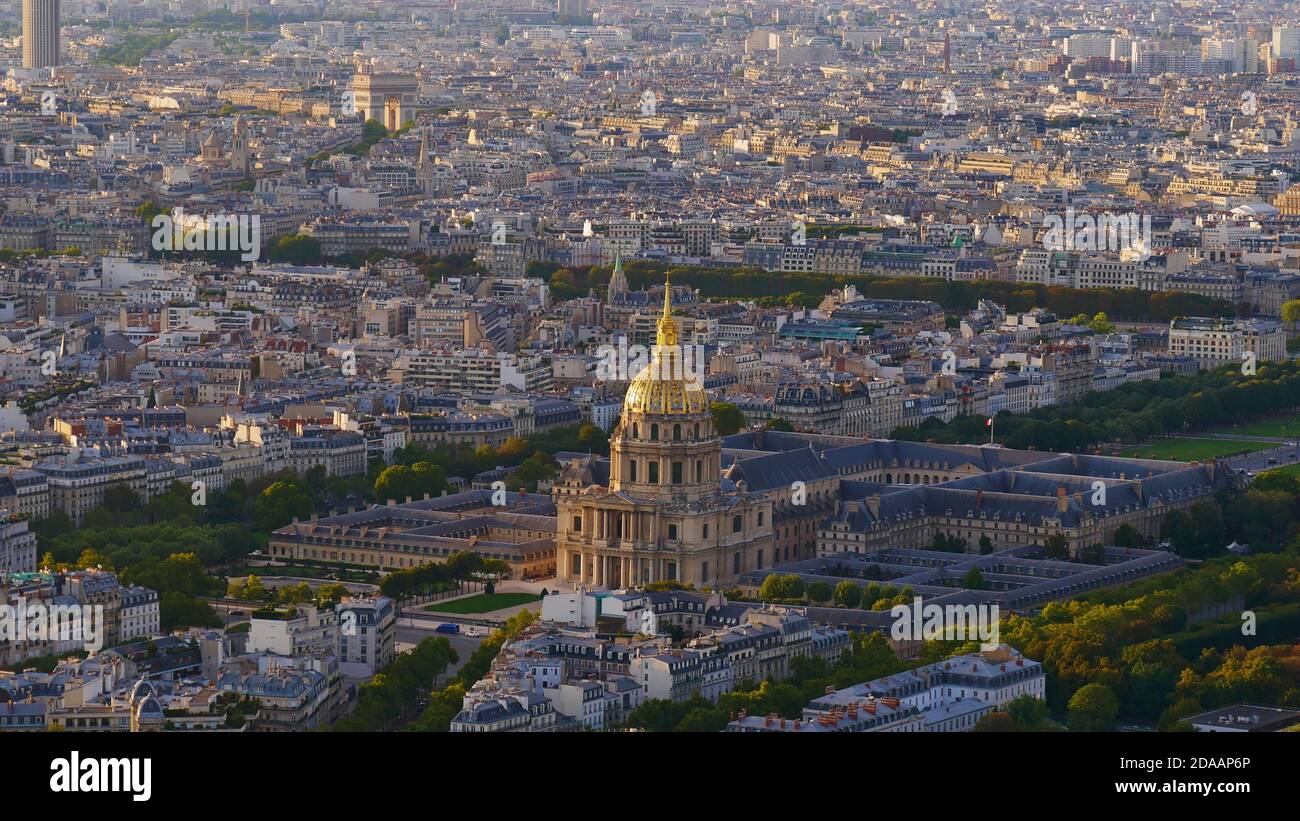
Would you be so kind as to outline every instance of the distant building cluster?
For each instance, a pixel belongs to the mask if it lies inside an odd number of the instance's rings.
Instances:
[[[156,732],[160,731],[253,732],[304,731],[329,727],[355,705],[355,684],[389,665],[395,657],[395,602],[384,597],[346,597],[330,608],[310,604],[254,610],[246,631],[193,629],[169,635],[159,634],[156,592],[133,588],[121,590],[121,618],[115,615],[112,645],[83,659],[65,657],[47,673],[29,667],[16,673],[0,672],[0,731],[43,731]],[[78,647],[57,647],[59,653],[74,653]],[[66,578],[109,576],[88,572]],[[115,595],[105,592],[95,600],[108,601]],[[0,658],[0,664],[11,665],[16,661]]]
[[[686,701],[695,698],[715,700],[741,682],[786,679],[794,658],[814,658],[833,663],[850,645],[847,631],[811,624],[802,608],[771,606],[752,608],[729,605],[722,596],[685,593],[594,593],[580,590],[572,594],[557,593],[543,600],[543,621],[500,650],[488,675],[466,692],[462,711],[452,720],[451,732],[535,732],[606,729],[619,725],[646,700]],[[669,624],[694,637],[683,647],[673,647],[666,635]],[[597,620],[621,634],[612,638],[596,630]]]

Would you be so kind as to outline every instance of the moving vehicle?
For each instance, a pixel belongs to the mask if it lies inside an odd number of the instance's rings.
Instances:
[[[454,634],[460,634],[460,625],[455,623],[441,623],[435,628],[435,632]]]

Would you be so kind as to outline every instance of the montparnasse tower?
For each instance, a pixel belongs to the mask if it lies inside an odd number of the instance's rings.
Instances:
[[[616,589],[672,580],[707,588],[733,583],[741,573],[773,563],[770,500],[741,490],[724,493],[721,484],[721,441],[714,426],[708,395],[703,384],[703,361],[682,343],[679,324],[672,314],[671,287],[666,282],[663,309],[647,366],[632,380],[625,395],[621,417],[610,439],[611,456],[607,467],[591,457],[566,466],[555,487],[557,510],[557,575],[575,585]]]

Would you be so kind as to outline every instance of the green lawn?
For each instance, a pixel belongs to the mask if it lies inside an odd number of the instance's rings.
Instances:
[[[379,575],[371,570],[341,569],[337,566],[322,567],[318,566],[262,566],[240,565],[224,569],[222,574],[232,578],[245,578],[249,575],[255,575],[261,578],[272,576],[278,576],[326,580],[332,574],[338,576],[340,581],[364,582],[375,583],[379,582]]]
[[[423,610],[430,612],[469,614],[484,613],[541,600],[541,595],[526,593],[495,593],[493,594],[480,594],[465,598],[425,606]]]
[[[1235,427],[1230,426],[1218,429],[1217,432],[1266,437],[1289,438],[1300,436],[1300,414],[1269,420],[1265,420]]]
[[[1121,451],[1120,456],[1177,461],[1199,461],[1236,454],[1245,451],[1267,450],[1275,446],[1268,443],[1233,440],[1177,438],[1157,441]]]
[[[1263,473],[1277,473],[1296,476],[1300,477],[1300,463],[1292,463],[1273,468],[1271,468],[1256,475],[1263,475]]]

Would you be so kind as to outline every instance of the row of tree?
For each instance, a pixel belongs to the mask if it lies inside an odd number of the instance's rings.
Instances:
[[[433,692],[423,713],[405,729],[416,732],[448,732],[452,721],[462,708],[462,700],[466,691],[487,674],[493,660],[505,643],[518,639],[526,628],[538,620],[537,614],[529,610],[523,610],[508,619],[479,645],[458,673],[456,678],[440,690]]]
[[[1072,711],[1077,695],[1091,684],[1101,686],[1119,703],[1117,718],[1156,722],[1169,729],[1188,714],[1227,704],[1248,685],[1236,678],[1246,670],[1238,665],[1223,666],[1226,660],[1248,656],[1266,669],[1253,684],[1254,701],[1300,707],[1300,666],[1288,671],[1265,660],[1278,655],[1267,643],[1277,640],[1258,627],[1273,611],[1292,617],[1300,600],[1300,552],[1293,548],[1284,553],[1212,560],[1197,568],[1068,601],[1049,604],[1036,617],[1011,616],[1002,623],[1002,639],[1044,665],[1047,676],[1047,702],[1054,711]],[[1088,701],[1110,701],[1094,687],[1079,698]],[[1190,687],[1196,677],[1209,677],[1223,686]]]
[[[1091,394],[1077,403],[1044,407],[1020,416],[1006,411],[998,415],[993,429],[998,442],[1010,448],[1065,452],[1089,451],[1104,443],[1137,442],[1156,436],[1202,430],[1294,411],[1300,403],[1300,362],[1290,360],[1260,364],[1255,373],[1243,373],[1241,367],[1227,366],[1194,375],[1166,376],[1160,380],[1128,383],[1112,391]],[[918,426],[895,429],[892,439],[945,443],[984,442],[988,430],[985,417],[958,416],[947,424],[932,416]]]
[[[1121,320],[1168,321],[1179,316],[1234,316],[1237,308],[1229,302],[1186,293],[1153,292],[1136,289],[1075,289],[1026,283],[994,281],[963,282],[921,277],[846,276],[815,273],[774,272],[753,268],[724,268],[697,266],[671,266],[647,260],[624,260],[624,272],[632,289],[661,285],[668,273],[674,282],[689,284],[707,297],[743,300],[766,298],[783,301],[795,294],[808,295],[803,304],[852,283],[866,297],[934,301],[950,312],[963,312],[976,308],[980,299],[990,299],[1016,313],[1041,306],[1063,317],[1104,315]],[[549,271],[552,293],[560,300],[586,295],[589,290],[607,287],[613,268],[609,265],[580,268],[561,268]],[[542,276],[548,269],[536,268]]]

